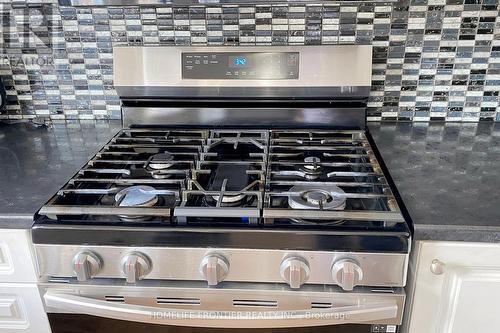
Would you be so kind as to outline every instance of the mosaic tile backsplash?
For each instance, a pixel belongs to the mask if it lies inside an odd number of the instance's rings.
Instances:
[[[57,119],[120,118],[120,103],[113,86],[112,45],[275,45],[372,44],[374,48],[372,86],[369,102],[368,120],[428,121],[432,120],[461,121],[500,120],[500,5],[498,0],[404,0],[394,4],[362,2],[356,4],[260,5],[206,7],[202,6],[168,7],[127,6],[121,7],[60,7],[55,0],[0,0],[1,27],[0,52],[0,74],[7,88],[8,104],[0,118],[23,118],[46,117]]]

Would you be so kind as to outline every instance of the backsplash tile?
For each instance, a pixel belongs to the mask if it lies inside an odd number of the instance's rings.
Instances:
[[[120,118],[120,103],[113,88],[112,45],[309,45],[332,44],[370,44],[374,46],[372,89],[369,102],[368,115],[370,120],[428,121],[433,120],[459,121],[500,120],[499,94],[500,90],[500,6],[498,0],[407,0],[392,4],[366,2],[354,4],[302,4],[250,5],[210,7],[200,6],[168,7],[61,7],[56,0],[0,0],[1,29],[0,50],[0,73],[8,91],[8,106],[0,118],[19,118],[48,117],[55,119]]]

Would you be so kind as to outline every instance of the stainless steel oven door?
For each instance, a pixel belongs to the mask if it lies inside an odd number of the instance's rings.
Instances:
[[[227,283],[215,288],[210,288],[200,283],[178,282],[143,281],[137,286],[127,285],[120,281],[109,281],[103,279],[92,284],[54,283],[41,284],[40,289],[48,313],[64,313],[83,314],[96,317],[158,325],[167,325],[209,328],[249,328],[256,329],[327,326],[353,324],[374,324],[395,326],[401,324],[405,295],[402,288],[384,289],[357,288],[352,292],[343,292],[339,288],[321,285],[305,286],[299,290],[292,290],[282,284],[257,284]]]

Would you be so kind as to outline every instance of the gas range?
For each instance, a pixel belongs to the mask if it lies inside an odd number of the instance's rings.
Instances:
[[[177,299],[177,304],[166,302],[159,309],[199,311],[253,310],[257,307],[273,312],[287,310],[302,311],[295,320],[281,319],[264,323],[248,318],[237,327],[285,327],[325,325],[341,323],[378,323],[398,325],[401,321],[411,236],[409,218],[374,143],[364,125],[364,114],[370,79],[371,48],[367,46],[338,46],[334,47],[197,48],[123,47],[115,49],[115,84],[123,103],[124,128],[107,144],[38,212],[32,231],[40,274],[46,281],[42,287],[48,311],[78,307],[74,312],[100,316],[90,308],[107,301],[111,290],[117,288],[119,301],[131,307],[149,305],[149,310],[158,308],[158,304],[137,296],[149,294],[153,287],[166,299]],[[314,304],[325,304],[320,312],[339,312],[332,297],[352,309],[351,319],[303,321],[303,311],[314,311]],[[165,321],[173,325],[228,327],[228,322],[206,318],[199,321]],[[228,294],[239,297],[217,303],[213,300]],[[123,313],[114,308],[109,318],[123,319]],[[75,306],[75,296],[80,303],[84,297],[89,306]],[[301,303],[293,305],[294,294],[301,297]],[[166,63],[182,65],[167,67],[157,65]],[[70,288],[61,292],[61,282]]]

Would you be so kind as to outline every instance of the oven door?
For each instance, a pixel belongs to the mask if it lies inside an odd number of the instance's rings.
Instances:
[[[213,332],[233,331],[241,329],[254,332],[258,329],[266,332],[302,327],[301,332],[317,331],[319,326],[325,326],[329,332],[397,332],[397,326],[401,323],[405,297],[404,291],[400,288],[384,289],[357,288],[352,292],[344,292],[333,286],[304,286],[299,290],[293,290],[280,284],[258,284],[224,283],[221,287],[209,288],[200,283],[143,281],[137,286],[126,285],[122,281],[103,280],[89,284],[74,284],[71,280],[69,284],[50,283],[41,285],[40,288],[51,323],[52,333],[103,332],[191,332],[207,332],[208,327]]]

